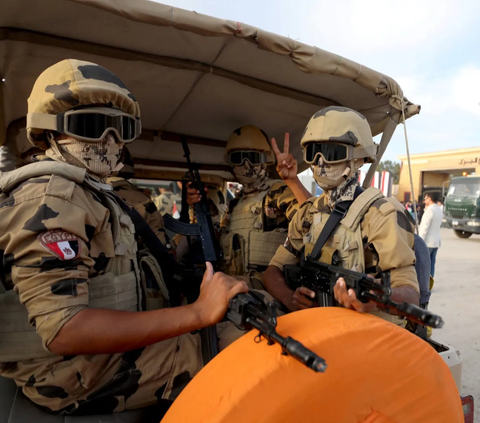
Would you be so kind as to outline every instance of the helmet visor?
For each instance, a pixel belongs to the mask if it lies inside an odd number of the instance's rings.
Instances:
[[[241,165],[247,160],[253,165],[263,164],[268,162],[268,154],[263,152],[255,151],[234,151],[229,154],[229,160],[231,165]]]
[[[141,129],[141,125],[139,120],[133,116],[118,110],[106,108],[84,108],[86,109],[73,110],[57,115],[57,130],[62,133],[87,142],[98,142],[105,138],[108,132],[112,131],[117,135],[117,139],[125,144],[133,141],[140,135]]]
[[[342,162],[349,159],[349,151],[351,150],[351,146],[343,144],[328,143],[322,142],[324,143],[310,143],[305,146],[304,153],[304,161],[309,164],[316,164],[321,156],[325,162],[330,163],[335,163]]]

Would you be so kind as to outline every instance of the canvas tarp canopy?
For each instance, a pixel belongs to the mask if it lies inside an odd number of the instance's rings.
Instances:
[[[382,142],[384,150],[397,123],[402,121],[402,106],[407,118],[419,112],[420,107],[408,101],[399,85],[391,78],[345,58],[318,48],[238,22],[219,19],[153,2],[138,0],[1,0],[0,6],[0,144],[26,158],[31,147],[25,136],[26,101],[36,78],[44,69],[65,58],[76,58],[101,64],[119,76],[139,101],[142,112],[143,134],[130,147],[140,176],[162,177],[171,170],[184,168],[184,159],[180,144],[180,135],[188,135],[192,157],[205,172],[230,178],[224,162],[224,145],[234,128],[249,124],[259,126],[271,136],[283,141],[284,132],[291,132],[292,153],[301,162],[300,137],[310,116],[325,106],[340,105],[352,108],[365,114],[375,135],[385,132]]]

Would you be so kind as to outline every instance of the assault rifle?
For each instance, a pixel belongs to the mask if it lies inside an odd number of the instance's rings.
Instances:
[[[320,306],[333,306],[337,304],[334,298],[334,287],[339,277],[344,278],[347,288],[354,290],[357,298],[364,303],[372,300],[381,310],[391,314],[393,310],[396,314],[418,324],[435,328],[441,328],[444,323],[441,317],[410,303],[405,302],[399,303],[391,300],[392,290],[390,283],[390,272],[381,272],[381,283],[377,283],[373,278],[366,274],[344,269],[339,267],[322,263],[308,256],[302,266],[289,265],[285,266],[284,272],[287,284],[292,290],[303,286],[315,292]]]
[[[264,303],[262,294],[252,291],[247,294],[240,294],[234,297],[230,302],[226,317],[241,330],[249,330],[254,328],[260,331],[254,342],[261,342],[262,336],[267,339],[268,345],[279,343],[282,349],[282,355],[290,355],[315,372],[324,372],[327,367],[325,360],[296,340],[290,337],[283,337],[276,331],[277,321],[277,309],[274,302]]]
[[[210,261],[216,270],[218,261],[222,258],[222,252],[219,246],[212,221],[207,198],[205,189],[199,173],[198,167],[190,159],[190,153],[186,137],[182,137],[181,141],[188,167],[188,172],[192,182],[192,186],[200,192],[201,198],[200,202],[195,204],[195,209],[197,224],[195,225],[181,222],[168,215],[164,216],[165,227],[173,232],[189,236],[198,236],[201,241],[205,261]]]
[[[196,219],[198,223],[195,225],[182,222],[175,219],[168,215],[164,217],[165,227],[173,232],[189,236],[198,236],[201,242],[205,261],[211,262],[215,270],[218,270],[218,263],[222,256],[210,214],[207,198],[204,186],[199,173],[198,168],[190,159],[190,151],[188,145],[187,139],[183,136],[181,140],[185,158],[187,162],[189,175],[193,186],[200,192],[201,198],[200,202],[195,204]],[[218,354],[218,344],[215,326],[200,330],[204,364],[208,363],[214,356]]]

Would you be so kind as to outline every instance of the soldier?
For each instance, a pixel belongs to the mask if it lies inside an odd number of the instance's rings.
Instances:
[[[224,316],[230,298],[247,288],[245,284],[219,272],[214,275],[211,265],[207,266],[198,300],[190,305],[140,313],[143,296],[136,254],[135,229],[130,218],[122,209],[110,186],[102,182],[116,169],[124,145],[139,136],[141,129],[139,104],[120,79],[106,69],[93,63],[70,59],[59,62],[46,70],[37,79],[28,102],[27,134],[31,143],[47,152],[35,162],[0,177],[0,251],[2,267],[0,289],[0,375],[14,379],[25,395],[43,408],[62,414],[104,413],[142,407],[166,399],[173,400],[202,366],[199,338],[189,332],[215,324]]]
[[[320,261],[349,269],[376,275],[382,271],[391,270],[391,280],[393,291],[392,299],[399,302],[406,301],[418,305],[419,289],[415,270],[414,237],[413,223],[400,203],[394,198],[385,198],[377,188],[370,188],[362,192],[359,188],[359,168],[365,163],[374,163],[377,147],[373,142],[369,125],[364,116],[351,109],[340,107],[327,107],[314,114],[307,126],[301,141],[304,153],[304,160],[311,165],[315,181],[324,191],[323,195],[305,202],[290,223],[287,241],[277,251],[265,273],[264,282],[267,291],[292,311],[315,306],[315,293],[302,286],[293,292],[286,284],[283,274],[283,265],[296,264],[311,252],[333,210],[340,202],[353,201],[343,218],[328,238],[322,250]],[[341,305],[362,312],[371,311],[386,318],[385,313],[373,311],[374,303],[364,304],[357,299],[353,290],[347,290],[344,279],[340,278],[334,289],[335,298]],[[402,323],[398,317],[393,316],[396,323]]]
[[[112,185],[113,189],[119,197],[134,207],[144,219],[160,240],[168,249],[172,248],[170,239],[169,240],[165,230],[163,218],[152,200],[143,190],[138,188],[128,181],[134,176],[134,164],[133,159],[127,147],[123,147],[121,162],[123,166],[116,174],[107,178],[107,182]]]
[[[241,196],[231,201],[223,230],[220,235],[220,243],[224,254],[222,270],[229,275],[244,278],[251,288],[263,289],[262,274],[268,265],[276,250],[285,241],[289,218],[293,217],[300,203],[308,199],[311,195],[303,186],[297,176],[297,162],[289,152],[289,135],[286,133],[283,154],[278,148],[276,141],[272,139],[272,150],[265,132],[254,126],[245,126],[235,130],[229,138],[226,146],[225,161],[232,166],[233,173],[243,188]],[[269,179],[267,166],[275,164],[275,155],[277,159],[277,171],[284,181]],[[191,206],[200,199],[199,191],[189,188],[188,193],[188,202]]]
[[[172,183],[166,188],[160,188],[160,194],[154,200],[155,205],[162,216],[166,214],[173,215],[174,211],[174,206],[177,202],[182,201],[180,197],[172,192]]]

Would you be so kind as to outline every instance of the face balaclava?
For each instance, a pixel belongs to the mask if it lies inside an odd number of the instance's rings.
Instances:
[[[239,183],[243,185],[245,193],[249,193],[260,189],[264,186],[266,181],[268,177],[267,168],[267,164],[253,165],[247,160],[240,166],[233,166],[234,174],[237,179]]]
[[[110,175],[113,172],[119,170],[122,165],[119,162],[121,155],[123,144],[117,143],[113,134],[109,132],[102,142],[87,142],[81,141],[71,138],[55,140],[52,134],[50,134],[50,148],[46,151],[46,155],[52,159],[68,163],[78,167],[86,168],[88,172],[97,176],[103,179]]]
[[[336,203],[342,201],[353,200],[356,187],[359,185],[358,175],[358,170],[363,164],[363,160],[361,159],[332,164],[327,164],[321,156],[318,162],[312,166],[313,177],[318,185],[324,190],[327,197],[328,205],[333,208]]]

